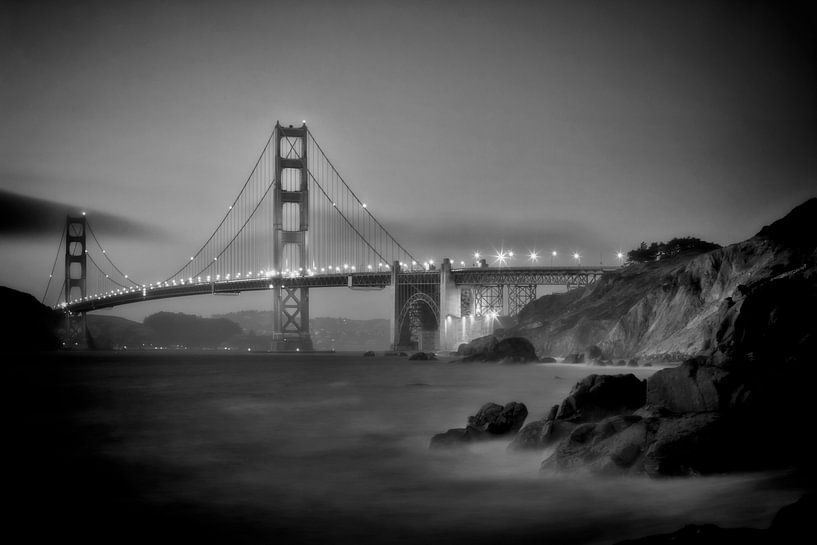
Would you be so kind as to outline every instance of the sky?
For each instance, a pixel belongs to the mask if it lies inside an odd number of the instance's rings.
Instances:
[[[42,296],[67,210],[85,210],[100,222],[94,228],[118,264],[135,278],[164,278],[207,238],[239,190],[277,120],[307,124],[337,168],[399,242],[421,258],[458,257],[494,249],[580,251],[585,262],[614,264],[616,250],[687,234],[723,244],[744,240],[817,192],[817,10],[811,1],[451,1],[41,2],[0,1],[0,252],[0,284]],[[209,314],[245,308],[270,308],[269,293],[237,296],[191,298],[122,307],[112,313],[136,319],[161,309]],[[381,294],[320,290],[311,295],[312,316],[388,317],[388,305]]]

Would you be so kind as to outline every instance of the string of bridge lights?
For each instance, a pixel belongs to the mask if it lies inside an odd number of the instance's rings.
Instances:
[[[317,266],[313,263],[313,267],[292,269],[287,268],[281,271],[272,269],[255,271],[229,273],[225,275],[220,274],[182,278],[139,285],[132,280],[115,265],[97,240],[100,249],[117,272],[134,285],[122,287],[60,303],[63,308],[70,304],[88,301],[101,300],[117,296],[141,293],[144,297],[151,291],[156,289],[224,282],[255,281],[276,278],[299,278],[304,276],[329,275],[345,275],[358,272],[358,266],[349,264]],[[484,254],[478,250],[473,252],[473,266],[480,266],[482,259],[491,259],[494,265],[505,266],[517,257],[513,250],[500,249],[493,254]],[[435,269],[435,260],[429,259],[421,263],[414,260],[410,262],[399,262],[400,270],[417,271],[430,271]],[[536,249],[528,251],[525,257],[531,264],[535,264],[545,257]],[[376,267],[377,273],[391,272],[391,265],[379,261]],[[582,256],[579,251],[574,251],[568,254],[580,266]],[[559,254],[558,250],[551,250],[549,254],[551,267]],[[360,272],[375,273],[375,266],[368,263]],[[623,264],[624,252],[619,250],[615,253],[620,265]],[[460,267],[467,267],[466,261],[459,260]],[[99,269],[109,279],[108,274]],[[87,216],[84,211],[81,216]],[[212,261],[218,261],[217,256]],[[269,288],[274,286],[270,283]]]

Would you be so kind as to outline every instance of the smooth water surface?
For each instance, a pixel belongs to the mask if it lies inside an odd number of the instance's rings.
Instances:
[[[69,524],[96,538],[104,531],[151,538],[188,536],[216,542],[359,543],[534,543],[603,543],[676,529],[687,523],[715,522],[724,526],[766,527],[777,509],[799,497],[799,488],[777,475],[765,474],[657,480],[640,477],[603,478],[580,474],[540,474],[539,466],[546,453],[506,452],[507,439],[446,451],[428,450],[430,436],[464,423],[485,402],[525,402],[534,420],[560,401],[580,378],[591,373],[633,373],[644,379],[655,369],[594,368],[564,364],[508,365],[409,362],[401,358],[336,355],[195,354],[166,352],[62,355],[44,363],[31,363],[21,383],[48,384],[42,394],[22,397],[51,408],[39,416],[54,421],[54,438],[34,459],[55,471],[42,486],[60,488],[48,494],[54,503],[73,503],[69,489],[78,489]]]

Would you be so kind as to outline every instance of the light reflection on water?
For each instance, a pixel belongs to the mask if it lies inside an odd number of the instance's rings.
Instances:
[[[541,474],[538,466],[546,454],[506,452],[507,441],[493,441],[450,451],[427,450],[432,434],[460,426],[485,402],[524,401],[533,420],[563,398],[578,379],[588,374],[632,372],[644,379],[652,369],[591,368],[573,365],[462,365],[438,362],[415,364],[397,358],[364,358],[340,355],[254,356],[164,355],[87,363],[78,376],[89,388],[105,392],[105,402],[78,415],[82,422],[105,425],[117,439],[100,445],[105,455],[123,465],[134,464],[175,472],[181,477],[168,483],[154,482],[140,491],[149,503],[186,502],[256,518],[262,526],[286,527],[305,542],[369,541],[374,542],[491,542],[503,539],[581,543],[605,543],[646,534],[671,531],[687,523],[716,522],[725,526],[766,526],[778,508],[798,497],[798,491],[764,484],[772,475],[746,475],[683,479],[651,480],[643,477],[601,478],[578,474]]]

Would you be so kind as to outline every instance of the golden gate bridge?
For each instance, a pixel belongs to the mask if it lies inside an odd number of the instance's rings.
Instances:
[[[192,255],[180,261],[170,274],[155,282],[140,282],[121,271],[95,233],[85,213],[68,215],[43,299],[47,301],[52,285],[57,286],[55,307],[65,312],[65,344],[76,348],[87,345],[86,313],[131,303],[184,296],[226,294],[261,290],[272,291],[273,350],[312,350],[309,328],[309,291],[316,288],[388,289],[392,302],[391,348],[455,348],[458,344],[489,332],[497,315],[515,315],[536,296],[537,285],[581,286],[593,282],[613,266],[532,266],[524,267],[492,266],[478,258],[472,266],[454,265],[446,257],[438,266],[428,262],[418,267],[416,257],[398,242],[345,181],[305,124],[282,126],[279,121],[274,128],[243,185],[210,236]],[[57,271],[60,256],[64,256],[64,269]]]

